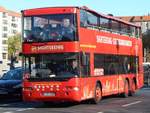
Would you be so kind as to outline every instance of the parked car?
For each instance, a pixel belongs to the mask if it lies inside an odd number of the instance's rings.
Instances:
[[[23,73],[23,69],[21,68],[18,68],[11,70],[4,74],[2,78],[0,80],[0,95],[21,95],[22,89],[22,83]]]

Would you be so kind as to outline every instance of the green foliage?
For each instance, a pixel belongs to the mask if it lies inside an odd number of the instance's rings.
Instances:
[[[11,56],[15,57],[13,56],[17,55],[15,54],[21,51],[21,35],[19,34],[17,34],[8,38],[8,56],[10,60]]]

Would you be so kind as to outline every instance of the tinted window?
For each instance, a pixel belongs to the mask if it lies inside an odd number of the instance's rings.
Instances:
[[[23,73],[22,70],[16,70],[14,74],[13,79],[17,80],[21,80],[22,78]]]
[[[112,20],[111,23],[111,30],[115,32],[118,32],[119,30],[119,22]]]
[[[100,17],[100,27],[108,29],[109,27],[109,19],[102,17]]]
[[[129,33],[131,36],[135,36],[135,27],[134,26],[130,26],[129,29]]]
[[[88,25],[98,26],[98,17],[95,15],[89,12],[87,12],[88,18]]]
[[[22,78],[22,73],[23,73],[21,69],[19,70],[20,69],[16,70],[11,70],[6,73],[2,78],[2,79],[7,80],[21,80]]]
[[[136,28],[135,31],[135,33],[136,37],[140,37],[140,28]]]
[[[87,25],[87,14],[85,10],[80,10],[80,26],[82,27],[86,27]]]
[[[135,73],[139,66],[138,65],[138,59],[139,61],[138,57],[133,56],[129,56],[115,55],[109,55],[99,54],[95,54],[94,57],[94,69],[98,70],[104,73],[102,74],[101,72],[101,75],[107,75],[120,74]]]
[[[121,33],[126,34],[128,34],[128,25],[127,25],[123,23],[121,23]]]

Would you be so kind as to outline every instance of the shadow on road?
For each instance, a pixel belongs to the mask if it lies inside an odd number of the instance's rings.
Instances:
[[[1,94],[0,99],[0,106],[2,104],[6,104],[16,102],[21,102],[22,100],[22,98],[17,96],[7,96],[3,95],[3,97]]]
[[[20,98],[14,97],[0,97],[0,107],[3,107],[8,108],[6,107],[13,108],[67,108],[80,105],[94,105],[89,101],[83,101],[79,103],[63,102],[44,102],[46,103],[38,102],[23,102]],[[103,105],[104,103],[104,105],[109,102],[115,100],[122,100],[124,99],[120,96],[116,95],[111,95],[113,96],[108,96],[103,98],[99,104]],[[135,97],[141,96],[140,95],[140,94],[136,94]],[[133,97],[128,97],[131,98]]]

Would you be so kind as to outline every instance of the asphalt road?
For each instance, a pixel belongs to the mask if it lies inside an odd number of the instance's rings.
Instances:
[[[150,88],[144,88],[137,92],[135,96],[126,98],[122,98],[118,96],[105,97],[98,105],[88,104],[90,103],[83,102],[79,104],[64,103],[58,104],[45,105],[42,103],[29,103],[21,102],[20,100],[16,99],[5,98],[1,99],[0,104],[0,113],[150,113]]]

